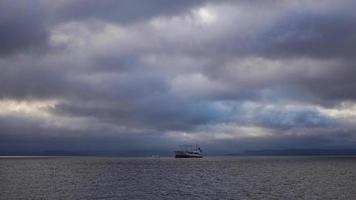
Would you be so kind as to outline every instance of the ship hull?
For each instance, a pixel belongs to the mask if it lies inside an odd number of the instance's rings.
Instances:
[[[204,156],[198,155],[200,156],[194,155],[175,155],[175,158],[201,158]]]
[[[175,158],[201,158],[203,157],[202,154],[188,152],[182,151],[176,151],[175,154]]]

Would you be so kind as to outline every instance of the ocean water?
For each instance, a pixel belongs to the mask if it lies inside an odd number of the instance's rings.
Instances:
[[[201,159],[147,158],[75,157],[30,157],[6,158],[2,157],[0,161],[0,199],[8,200],[15,199],[128,199],[259,199],[356,199],[356,157],[208,157]]]

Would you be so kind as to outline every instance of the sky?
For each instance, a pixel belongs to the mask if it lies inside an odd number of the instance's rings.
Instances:
[[[352,0],[249,0],[168,0],[55,0],[1,0],[0,5],[0,154],[25,153],[58,150],[104,154],[132,155],[137,154],[171,154],[178,144],[198,144],[207,152],[213,154],[237,153],[247,150],[304,148],[311,149],[334,149],[356,148],[356,39],[355,12],[356,2]]]

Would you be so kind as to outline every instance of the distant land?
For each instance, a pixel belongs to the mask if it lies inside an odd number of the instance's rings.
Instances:
[[[356,149],[269,149],[265,150],[251,150],[245,151],[241,153],[232,154],[228,154],[228,155],[233,156],[237,155],[258,156],[307,156],[328,155],[356,155]]]
[[[214,154],[206,153],[205,156],[329,156],[327,155],[334,156],[339,156],[356,155],[356,149],[266,149],[264,150],[247,150],[239,153],[219,154]],[[0,152],[0,156],[109,156],[136,157],[156,155],[163,156],[172,156],[174,155],[166,152],[161,152],[157,154],[150,154],[139,152],[130,151],[124,152],[90,152],[90,153],[83,151],[78,151],[56,150],[45,150],[47,151],[33,152],[20,152],[22,151],[14,152]]]
[[[21,151],[15,152],[0,152],[0,156],[91,156],[91,154],[84,153],[71,151],[59,150],[48,150],[50,151],[32,152],[19,152]]]

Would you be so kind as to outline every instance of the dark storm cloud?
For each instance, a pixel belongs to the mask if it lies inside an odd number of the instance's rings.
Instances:
[[[258,57],[267,58],[273,61],[284,61],[285,68],[306,69],[304,74],[297,70],[293,73],[276,76],[273,80],[261,81],[261,86],[255,85],[257,88],[271,85],[296,85],[304,89],[308,95],[315,96],[316,102],[326,106],[334,105],[343,100],[354,100],[355,79],[352,77],[356,76],[354,54],[356,47],[354,20],[356,16],[352,10],[356,3],[352,1],[343,1],[339,4],[334,2],[327,1],[315,3],[311,6],[306,3],[294,7],[290,7],[283,12],[277,10],[282,13],[266,27],[260,28],[258,33],[254,32],[248,32],[247,36],[236,34],[228,37],[228,42],[223,42],[216,45],[226,55],[230,55],[233,57]],[[325,63],[319,63],[294,65],[292,60],[297,59],[304,60],[311,59],[318,60]],[[218,77],[219,74],[225,71],[213,66],[206,72],[213,78]],[[318,75],[307,75],[312,71],[307,69],[316,68]],[[225,79],[226,75],[224,73],[221,78]],[[250,82],[258,82],[252,78]],[[269,7],[272,11],[276,8]],[[257,63],[262,65],[265,63]]]
[[[10,152],[14,148],[32,151],[56,149],[85,150],[99,151],[103,149],[112,152],[135,148],[143,150],[152,149],[159,151],[183,141],[196,142],[200,140],[216,152],[250,148],[258,148],[350,145],[349,140],[354,140],[352,115],[339,106],[348,101],[351,106],[356,97],[355,67],[353,53],[356,49],[353,7],[355,3],[351,1],[298,2],[282,1],[173,1],[106,0],[102,1],[65,0],[53,2],[35,1],[0,1],[0,108],[0,151]],[[15,105],[21,101],[31,101],[39,103],[16,107],[12,104],[1,103],[6,100],[14,101]],[[54,101],[53,105],[47,106],[44,101]],[[350,122],[344,119],[343,114],[351,117]]]
[[[341,129],[329,130],[316,130],[308,132],[303,132],[306,134],[292,134],[288,135],[278,134],[274,135],[274,136],[262,137],[257,140],[253,138],[240,139],[236,140],[221,140],[213,144],[206,144],[207,149],[212,151],[212,153],[218,152],[223,154],[227,152],[232,153],[243,152],[247,149],[256,149],[260,150],[271,149],[277,149],[281,150],[292,149],[354,149],[355,138],[352,131],[346,131]]]
[[[356,6],[355,1],[347,0],[338,2],[328,1],[303,1],[293,2],[292,1],[227,1],[231,7],[237,7],[236,12],[228,9],[222,9],[230,16],[232,21],[228,22],[229,28],[229,32],[224,33],[224,39],[213,41],[207,44],[216,48],[204,49],[209,50],[215,53],[223,53],[222,55],[226,56],[230,55],[235,56],[257,56],[277,58],[300,57],[330,58],[353,59],[356,43],[354,34],[356,30],[354,24],[354,19],[356,16],[352,9]],[[239,20],[244,20],[241,24]],[[218,27],[223,25],[217,25]]]
[[[105,128],[99,128],[101,124],[89,125],[81,125],[81,129],[74,130],[68,127],[58,127],[53,124],[48,124],[44,125],[42,120],[30,119],[16,116],[18,117],[12,117],[0,118],[0,155],[40,155],[47,151],[71,152],[75,154],[110,155],[151,155],[159,152],[168,155],[163,149],[172,148],[177,144],[172,143],[164,138],[156,132],[150,131],[140,132],[124,131],[120,132]],[[97,133],[100,129],[100,134]]]
[[[140,0],[125,0],[115,1],[111,0],[97,1],[84,1],[80,0],[72,1],[66,1],[48,2],[41,0],[32,0],[28,1],[22,0],[16,1],[4,0],[0,2],[0,38],[1,42],[0,51],[0,55],[7,55],[18,52],[38,50],[38,48],[46,48],[50,29],[58,23],[63,23],[74,20],[109,20],[114,22],[125,23],[136,22],[142,20],[146,20],[152,17],[163,15],[171,15],[178,14],[194,6],[201,5],[204,1],[175,1],[171,2],[158,0],[148,2]]]
[[[325,11],[313,10],[306,8],[288,13],[283,16],[272,26],[265,32],[261,34],[262,54],[266,54],[270,56],[286,57],[287,56],[295,57],[299,56],[327,58],[341,58],[353,59],[356,46],[355,34],[356,30],[354,24],[355,14],[351,9],[356,6],[356,3],[350,3],[349,7],[342,9],[330,9]]]
[[[54,58],[48,59],[41,55],[37,55],[25,56],[19,55],[0,60],[1,73],[0,76],[0,97],[4,99],[15,99],[19,100],[34,99],[56,99],[77,98],[75,97],[85,98],[89,96],[94,97],[102,94],[97,92],[98,89],[89,85],[81,76],[76,69],[82,67],[72,60],[68,62],[62,58]]]
[[[62,104],[58,105],[52,110],[54,113],[78,117],[93,117],[105,122],[123,125],[130,127],[155,129],[160,131],[177,130],[192,130],[196,125],[217,122],[224,120],[224,114],[219,110],[208,103],[204,103],[200,102],[194,103],[176,96],[164,95],[151,95],[148,97],[137,100],[132,99],[131,102],[120,101],[116,98],[117,103],[95,101],[92,103],[82,103],[80,102],[68,104]]]
[[[10,0],[2,0],[0,3],[0,39],[1,43],[0,48],[0,55],[8,55],[15,52],[22,51],[26,51],[30,49],[35,49],[45,45],[48,36],[46,28],[46,16],[43,7],[40,2],[36,0],[32,1],[24,1],[20,0],[15,2]]]
[[[279,127],[283,129],[288,129],[292,127],[295,128],[307,128],[324,127],[328,127],[333,125],[333,120],[320,114],[316,112],[306,111],[302,112],[279,113],[278,113],[266,116],[259,116],[258,119],[260,123],[265,124],[270,127],[275,128]]]

